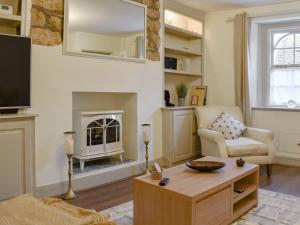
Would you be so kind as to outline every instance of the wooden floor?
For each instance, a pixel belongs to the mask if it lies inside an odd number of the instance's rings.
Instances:
[[[133,196],[133,177],[125,180],[110,184],[99,187],[94,188],[87,190],[77,192],[78,196],[76,200],[71,201],[70,203],[75,205],[81,207],[89,209],[94,209],[98,211],[112,207],[128,201],[132,200]],[[276,165],[273,165],[273,173],[271,178],[266,177],[266,170],[263,166],[261,169],[260,183],[260,187],[272,191],[279,192],[296,196],[300,197],[300,168]]]

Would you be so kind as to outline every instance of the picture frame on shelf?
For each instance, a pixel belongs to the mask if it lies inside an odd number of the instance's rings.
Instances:
[[[194,95],[192,96],[191,97],[191,105],[198,105],[199,97],[199,96]]]
[[[193,86],[191,92],[191,105],[194,106],[201,106],[205,105],[207,90],[207,86]]]

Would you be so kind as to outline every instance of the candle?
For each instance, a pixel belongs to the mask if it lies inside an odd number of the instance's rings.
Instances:
[[[149,124],[142,124],[143,132],[144,143],[152,141],[151,140],[151,125]]]
[[[73,132],[65,132],[65,140],[64,144],[65,146],[65,150],[66,154],[73,154],[74,152],[74,147],[73,134],[76,134]]]

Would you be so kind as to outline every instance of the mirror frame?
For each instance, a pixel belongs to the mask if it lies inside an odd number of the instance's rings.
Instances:
[[[67,46],[68,39],[69,35],[69,2],[73,0],[65,0],[64,20],[63,47],[63,55],[75,56],[82,57],[93,58],[97,58],[109,60],[113,60],[130,62],[145,63],[147,59],[147,6],[143,4],[129,0],[116,0],[119,1],[124,2],[138,6],[143,8],[144,10],[144,26],[145,42],[144,46],[145,50],[144,49],[145,53],[144,59],[126,57],[114,56],[109,55],[105,55],[89,53],[83,53],[68,51]]]

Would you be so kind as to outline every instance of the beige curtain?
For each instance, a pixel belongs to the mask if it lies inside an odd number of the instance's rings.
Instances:
[[[248,64],[248,26],[247,17],[246,13],[236,15],[234,23],[234,37],[235,59],[235,101],[236,105],[240,107],[243,113],[246,125],[251,125],[251,117],[250,98],[249,87]]]

